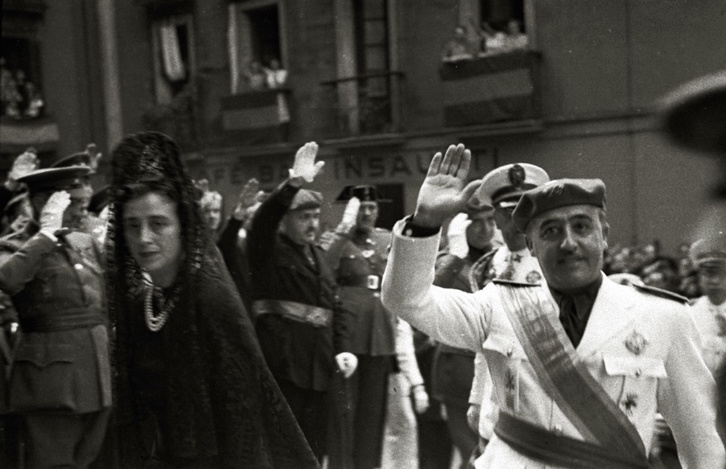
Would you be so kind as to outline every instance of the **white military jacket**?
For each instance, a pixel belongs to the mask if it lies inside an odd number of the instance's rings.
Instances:
[[[621,286],[604,277],[583,337],[575,351],[590,372],[633,424],[641,437],[647,453],[650,449],[656,412],[661,412],[672,429],[684,468],[726,468],[724,448],[716,432],[716,391],[715,382],[700,355],[699,335],[685,305],[671,300],[640,292],[629,286]],[[579,439],[585,439],[540,385],[532,367],[501,304],[497,288],[493,283],[475,294],[432,286],[439,236],[412,238],[401,235],[403,222],[399,222],[394,231],[392,248],[383,281],[382,297],[384,306],[439,342],[485,354],[494,384],[495,400],[503,411],[556,433]],[[546,466],[517,452],[495,436],[477,467],[528,468]],[[634,337],[647,341],[640,353],[631,352],[627,343]],[[543,285],[549,298],[554,302],[547,287]]]

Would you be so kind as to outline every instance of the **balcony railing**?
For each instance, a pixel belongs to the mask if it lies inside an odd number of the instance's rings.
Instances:
[[[440,69],[440,76],[443,88],[444,100],[444,122],[447,127],[462,126],[539,118],[541,113],[539,99],[540,86],[539,69],[540,54],[535,51],[522,50],[477,58],[443,63]]]
[[[327,90],[325,97],[325,102],[333,103],[333,111],[337,118],[337,130],[329,138],[341,138],[399,132],[401,128],[401,88],[404,77],[403,72],[393,71],[384,71],[369,74],[326,81],[321,83]]]
[[[291,90],[287,88],[278,88],[240,93],[221,98],[221,125],[225,135],[223,137],[237,145],[256,145],[286,142],[288,135],[288,130],[291,118],[290,110]]]

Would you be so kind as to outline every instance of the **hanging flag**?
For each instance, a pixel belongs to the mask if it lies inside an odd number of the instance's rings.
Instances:
[[[440,70],[444,99],[444,122],[446,126],[459,126],[528,119],[539,117],[537,66],[538,58],[537,54],[531,51],[520,51],[511,53],[494,55],[471,60],[465,60],[443,64]]]

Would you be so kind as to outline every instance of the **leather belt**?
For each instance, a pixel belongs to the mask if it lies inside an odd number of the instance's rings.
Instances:
[[[24,318],[20,315],[20,327],[25,333],[34,332],[53,332],[70,330],[107,324],[105,319],[100,311],[95,311],[91,309],[84,308],[73,311],[60,311],[56,314],[49,316],[44,315]]]
[[[381,285],[380,276],[376,275],[352,275],[350,276],[341,277],[337,282],[339,286],[356,287],[361,287],[376,291],[380,290]]]
[[[574,468],[591,468],[595,469],[610,468],[616,469],[637,468],[648,468],[646,458],[637,461],[626,459],[621,455],[606,450],[602,447],[595,444],[555,433],[515,417],[500,410],[498,421],[493,432],[515,450],[524,455],[548,464]]]
[[[328,327],[332,324],[333,316],[333,311],[329,309],[297,302],[284,300],[257,300],[253,302],[252,309],[256,318],[264,314],[277,314],[289,318],[293,320],[310,324],[317,327]]]

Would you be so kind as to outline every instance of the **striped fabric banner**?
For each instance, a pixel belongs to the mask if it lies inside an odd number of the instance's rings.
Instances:
[[[440,70],[444,99],[444,121],[446,126],[459,126],[480,124],[503,121],[530,119],[539,115],[537,90],[538,84],[537,74],[538,54],[531,51],[516,51],[507,53],[443,64]]]

